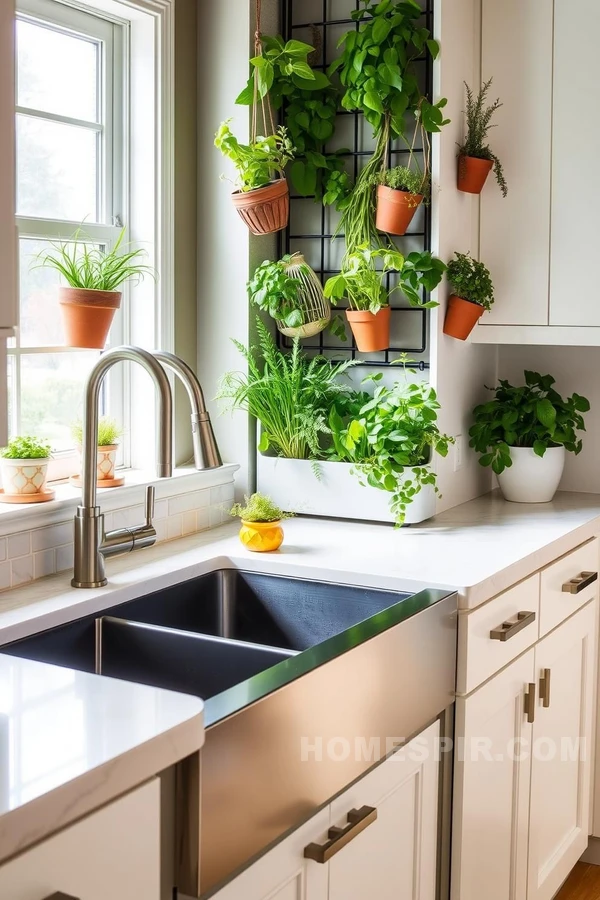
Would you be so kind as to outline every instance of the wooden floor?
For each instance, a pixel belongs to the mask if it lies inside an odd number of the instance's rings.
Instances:
[[[582,863],[578,863],[561,890],[554,900],[600,900],[600,866],[595,866]]]

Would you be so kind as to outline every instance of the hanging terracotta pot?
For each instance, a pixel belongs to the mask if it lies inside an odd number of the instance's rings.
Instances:
[[[59,303],[63,318],[66,346],[81,348],[104,349],[108,335],[116,310],[120,308],[122,294],[118,291],[105,291],[65,287],[60,287],[59,292]]]
[[[282,230],[287,226],[289,218],[289,189],[286,178],[274,180],[267,186],[246,192],[236,191],[232,194],[233,203],[239,214],[253,234],[258,235],[269,234]]]
[[[377,192],[376,226],[379,231],[400,236],[405,234],[417,210],[423,199],[423,195],[411,193],[391,188],[384,185],[378,185]]]
[[[384,307],[375,314],[368,311],[347,310],[346,315],[356,342],[357,347],[360,352],[372,352],[385,350],[389,348],[390,338],[390,324],[391,312],[390,307]]]
[[[484,307],[478,304],[464,299],[456,295],[450,295],[443,330],[445,335],[447,335],[463,341],[467,339],[477,322],[484,312]]]
[[[458,157],[458,174],[457,185],[459,190],[465,192],[475,194],[480,194],[491,170],[493,166],[493,160],[477,158],[462,155]]]

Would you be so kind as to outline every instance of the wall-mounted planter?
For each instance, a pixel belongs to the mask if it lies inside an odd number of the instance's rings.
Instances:
[[[533,503],[550,502],[558,489],[565,463],[565,447],[549,447],[542,458],[536,455],[531,447],[510,447],[512,465],[497,476],[500,488],[505,499],[512,502]]]
[[[493,166],[493,161],[491,160],[465,156],[458,156],[458,167],[457,186],[460,191],[475,194],[480,194],[484,186],[488,176]]]
[[[395,520],[389,509],[391,495],[385,491],[360,484],[356,475],[351,474],[352,464],[336,462],[317,462],[320,478],[315,475],[314,464],[309,461],[278,458],[259,455],[257,467],[258,490],[270,496],[273,501],[283,509],[300,514],[391,523]],[[407,509],[405,524],[416,524],[432,517],[436,510],[436,498],[433,486],[425,485]]]
[[[272,182],[267,186],[246,192],[238,191],[233,192],[232,199],[238,213],[253,234],[258,235],[270,234],[282,230],[287,226],[289,218],[289,187],[286,179],[282,178]]]
[[[63,319],[66,346],[79,348],[104,349],[116,311],[120,308],[122,294],[118,291],[105,291],[67,287],[60,287],[59,292],[59,303]]]
[[[377,192],[376,227],[380,231],[390,234],[404,236],[415,214],[423,199],[421,195],[390,188],[384,185],[378,185]]]
[[[484,311],[482,306],[455,295],[450,295],[448,302],[448,306],[444,323],[443,333],[447,335],[463,341],[467,339]]]
[[[391,311],[390,307],[384,307],[374,314],[368,311],[347,310],[346,315],[352,331],[359,352],[376,352],[388,349],[390,342],[390,325]]]

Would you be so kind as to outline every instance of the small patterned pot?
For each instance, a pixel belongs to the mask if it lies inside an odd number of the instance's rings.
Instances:
[[[0,464],[2,476],[2,487],[5,494],[19,495],[44,493],[46,487],[49,458],[41,459],[23,460],[0,458]]]
[[[117,443],[113,445],[108,445],[97,448],[97,478],[98,482],[105,480],[113,480],[115,477],[116,454],[118,447]]]
[[[248,522],[242,519],[242,527],[239,534],[241,542],[245,545],[248,550],[259,552],[266,552],[278,550],[283,541],[284,535],[283,529],[280,521],[270,522],[266,523],[260,522]]]

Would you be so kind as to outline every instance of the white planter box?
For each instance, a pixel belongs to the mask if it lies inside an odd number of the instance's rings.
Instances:
[[[268,495],[284,510],[301,514],[381,522],[394,522],[389,506],[391,496],[388,492],[360,484],[357,476],[351,474],[352,464],[336,462],[319,462],[320,479],[316,478],[311,461],[267,457],[259,454],[257,464],[257,486],[259,491]],[[436,510],[436,498],[433,486],[425,485],[407,509],[405,524],[416,524],[432,517]]]

